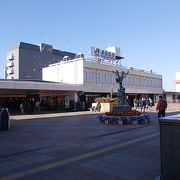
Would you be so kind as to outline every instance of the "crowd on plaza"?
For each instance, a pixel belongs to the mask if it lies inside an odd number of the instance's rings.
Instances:
[[[135,109],[140,109],[141,111],[142,113],[142,111],[145,112],[145,110],[150,110],[148,109],[152,108],[153,104],[153,102],[151,98],[140,98],[142,99],[137,100],[139,99],[135,99],[133,100],[134,108]],[[163,117],[165,117],[165,112],[167,108],[167,102],[165,97],[161,96],[159,96],[159,100],[156,107],[156,111],[158,111],[158,118]]]
[[[140,109],[141,111],[142,113],[142,111],[145,112],[145,110],[150,110],[148,109],[152,108],[153,104],[153,102],[151,98],[142,98],[140,99],[135,99],[133,100],[134,108],[135,109]]]

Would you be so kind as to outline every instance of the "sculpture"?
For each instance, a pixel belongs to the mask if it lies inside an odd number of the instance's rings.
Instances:
[[[117,95],[118,99],[118,106],[122,105],[126,105],[127,104],[125,94],[125,89],[122,85],[123,79],[128,75],[129,71],[126,72],[126,74],[123,70],[121,73],[121,76],[118,71],[117,69],[116,71],[112,71],[114,75],[115,73],[116,77],[116,82],[119,83],[119,87]]]

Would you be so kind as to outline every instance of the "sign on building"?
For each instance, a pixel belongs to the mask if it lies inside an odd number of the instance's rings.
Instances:
[[[91,55],[94,56],[102,58],[107,59],[113,60],[122,59],[121,55],[120,54],[120,48],[119,48],[115,46],[111,47],[109,47],[105,50],[99,48],[93,47],[91,47]]]
[[[91,55],[94,56],[95,56],[108,59],[114,59],[115,60],[116,59],[115,55],[116,54],[109,51],[103,50],[95,47],[91,47]]]

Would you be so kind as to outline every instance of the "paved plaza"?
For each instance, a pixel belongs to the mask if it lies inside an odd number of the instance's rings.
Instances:
[[[159,128],[157,114],[153,108],[147,112],[151,117],[151,123],[142,125],[107,125],[98,123],[96,117],[100,113],[88,112],[72,112],[47,114],[27,115],[11,116],[11,129],[8,131],[0,131],[0,180],[8,180],[12,179],[27,180],[33,179],[34,180],[49,180],[53,179],[60,180],[89,180],[93,179],[102,180],[153,180],[160,175],[160,151]],[[170,105],[166,115],[179,114],[180,107],[179,104],[176,106]]]

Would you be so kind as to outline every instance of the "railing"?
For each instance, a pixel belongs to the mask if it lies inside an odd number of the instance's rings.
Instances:
[[[119,63],[118,59],[117,61],[113,60],[114,61],[105,59],[102,60],[102,59],[98,61],[96,61],[96,58],[92,58],[88,57],[83,60],[85,60],[90,62],[102,64],[114,66],[120,67],[126,69],[134,70],[135,71],[148,73],[155,74],[157,74],[151,70],[150,71],[138,69],[131,66],[123,66]]]
[[[156,73],[151,70],[149,71],[135,68],[131,66],[123,66],[120,64],[120,60],[113,60],[103,59],[103,60],[99,58],[95,58],[85,57],[87,58],[82,58],[74,59],[66,61],[61,60],[60,62],[52,64],[49,65],[49,67],[58,65],[63,64],[69,63],[73,62],[77,60],[82,60],[82,59],[86,61],[94,63],[103,64],[107,65],[120,67],[126,69],[133,70],[139,72],[143,72],[153,74],[158,74]]]
[[[12,69],[8,69],[7,72],[7,74],[13,74],[14,72],[14,70]]]
[[[7,55],[7,60],[13,60],[14,58],[14,56],[13,55],[9,55],[8,57]]]
[[[7,67],[13,67],[14,65],[14,63],[12,62],[8,62],[7,65]]]

